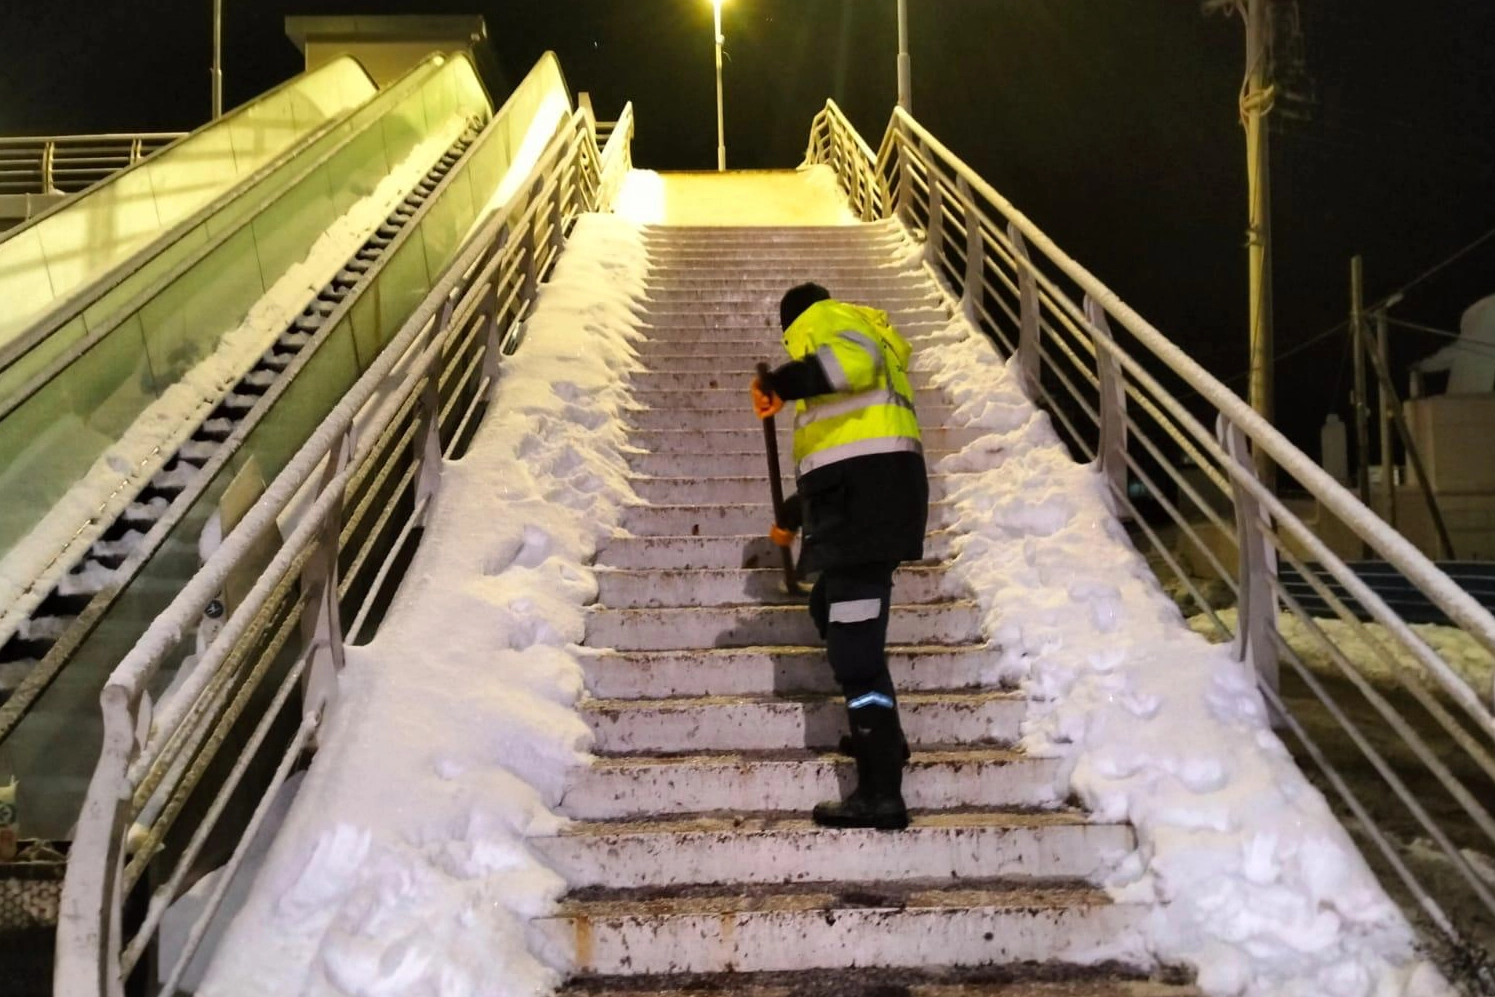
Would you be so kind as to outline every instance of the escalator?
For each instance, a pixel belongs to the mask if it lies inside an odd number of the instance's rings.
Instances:
[[[217,232],[211,242],[98,326],[0,405],[0,446],[7,458],[0,496],[13,511],[2,548],[7,588],[0,612],[0,784],[16,775],[21,836],[66,841],[99,749],[98,691],[111,668],[193,572],[221,529],[223,506],[258,495],[417,306],[499,191],[528,128],[554,129],[554,107],[531,100],[525,121],[494,113],[469,58],[433,56],[329,129],[310,161],[303,155],[263,204]],[[533,76],[559,80],[552,57]]]

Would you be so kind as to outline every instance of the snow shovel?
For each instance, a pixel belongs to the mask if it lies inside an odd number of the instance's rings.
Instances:
[[[768,463],[769,479],[775,523],[781,529],[786,529],[784,509],[785,504],[779,466],[778,444],[774,417],[770,415],[762,419]],[[786,587],[790,595],[801,596],[805,593],[799,582],[791,549],[787,547],[779,547]],[[765,379],[770,372],[769,364],[761,362],[756,365],[760,379]]]

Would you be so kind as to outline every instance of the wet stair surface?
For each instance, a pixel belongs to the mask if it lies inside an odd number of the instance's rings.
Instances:
[[[652,267],[643,313],[642,372],[634,374],[629,463],[639,501],[597,559],[599,599],[589,618],[586,716],[596,734],[596,763],[573,778],[561,808],[574,821],[563,834],[535,842],[573,891],[541,928],[575,967],[567,993],[982,994],[1046,997],[1182,997],[1197,991],[1151,969],[1139,931],[1147,909],[1113,902],[1093,883],[1135,843],[1128,826],[1093,822],[1054,796],[1059,764],[1014,750],[1025,705],[1017,693],[982,683],[995,651],[983,640],[977,606],[946,569],[952,540],[937,459],[980,434],[952,423],[951,407],[923,373],[912,374],[933,477],[926,562],[902,567],[896,576],[889,639],[890,662],[912,751],[903,788],[915,820],[904,832],[820,829],[807,819],[813,803],[845,793],[855,782],[851,759],[836,753],[846,716],[804,605],[786,593],[766,531],[772,520],[762,428],[751,412],[747,388],[756,361],[783,361],[776,302],[789,285],[815,278],[842,299],[883,308],[910,342],[946,326],[950,316],[898,227],[880,224],[830,228],[647,228]],[[782,469],[790,473],[790,409],[778,418]]]

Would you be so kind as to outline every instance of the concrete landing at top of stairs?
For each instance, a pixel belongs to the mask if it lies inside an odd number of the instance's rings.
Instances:
[[[835,196],[834,177],[821,172],[797,170],[657,173],[635,170],[627,176],[615,207],[616,214],[642,224],[715,227],[841,226],[858,224],[847,208],[844,196]]]

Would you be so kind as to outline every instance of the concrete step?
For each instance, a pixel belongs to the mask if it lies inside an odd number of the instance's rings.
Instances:
[[[636,652],[607,651],[588,654],[584,662],[587,689],[593,697],[615,699],[742,695],[747,696],[825,694],[839,693],[823,650],[817,647],[767,646]],[[982,646],[892,645],[887,648],[887,660],[895,686],[901,693],[982,688],[997,665],[1001,650]]]
[[[781,752],[769,755],[738,753],[598,758],[586,769],[574,773],[559,810],[575,820],[608,820],[670,814],[705,814],[723,812],[808,812],[816,802],[846,795],[856,783],[853,760],[843,755]],[[1054,789],[1062,773],[1059,759],[1032,758],[1003,748],[984,747],[944,751],[915,751],[904,772],[903,796],[910,809],[937,810],[956,808],[1056,808],[1061,802]]]
[[[664,754],[676,752],[772,751],[795,746],[829,751],[848,733],[846,707],[839,697],[817,696],[796,698],[717,695],[690,699],[630,700],[586,700],[581,711],[596,735],[596,754]],[[1014,744],[1020,736],[1020,726],[1026,715],[1026,701],[1020,694],[1003,691],[976,692],[903,693],[899,696],[900,716],[907,740],[914,746]]]
[[[1142,968],[1150,965],[1143,930],[1149,907],[1114,904],[1099,890],[1077,886],[912,891],[863,904],[855,895],[844,898],[829,890],[752,895],[694,896],[638,902],[627,900],[563,901],[558,916],[537,921],[537,926],[577,972],[630,974],[781,971],[875,965],[891,967],[969,966],[1032,961],[1085,964],[1109,961]]]
[[[635,386],[632,392],[632,399],[635,404],[668,410],[694,412],[703,410],[740,408],[746,400],[750,405],[750,394],[745,385],[751,382],[744,378],[744,384],[724,387],[688,390],[680,389],[647,389]],[[950,405],[950,401],[943,389],[934,387],[915,388],[915,405],[919,411]]]
[[[640,476],[691,475],[705,477],[730,477],[768,475],[767,459],[760,432],[758,439],[759,445],[756,451],[708,453],[625,453],[630,472]],[[792,477],[793,469],[791,447],[780,448],[778,469],[782,477]],[[925,449],[926,464],[932,468],[953,451]]]
[[[598,567],[595,574],[599,585],[598,605],[613,609],[714,606],[773,603],[803,604],[804,598],[787,594],[781,566],[756,568],[683,569],[679,568],[633,570]],[[970,595],[964,587],[948,575],[943,565],[912,565],[901,568],[894,576],[893,600],[902,604],[927,604]]]
[[[778,569],[782,563],[777,548],[765,535],[761,534],[718,537],[693,536],[655,537],[623,536],[609,539],[599,551],[596,562],[601,567],[632,570],[665,569],[683,570],[694,569],[758,568]],[[953,536],[949,531],[937,531],[927,535],[925,542],[926,563],[946,560],[950,555]]]
[[[783,355],[782,334],[775,329],[766,329],[749,337],[728,340],[708,329],[698,340],[686,340],[678,338],[657,339],[653,338],[640,340],[633,344],[644,364],[652,364],[656,359],[667,363],[672,357],[687,356],[710,356],[726,361],[754,357],[770,348],[774,353],[764,358],[781,362],[788,358]],[[917,327],[918,335],[922,337],[944,329],[949,323],[922,323]],[[630,379],[636,379],[639,374],[652,372],[646,369],[630,375]]]
[[[761,424],[752,411],[750,400],[745,396],[741,407],[713,410],[700,410],[692,413],[688,423],[691,429],[756,429],[761,438]],[[654,409],[634,409],[624,413],[628,423],[633,429],[654,430],[681,429],[684,422],[678,410]],[[919,406],[917,415],[921,426],[937,427],[949,424],[954,417],[953,406]],[[792,423],[792,416],[782,417],[775,422]]]
[[[673,536],[705,536],[712,537],[737,536],[752,533],[765,533],[774,520],[771,505],[766,502],[720,505],[687,505],[641,504],[627,505],[623,509],[621,526],[633,535],[648,537]],[[937,502],[930,505],[928,529],[932,531],[947,529],[955,512],[947,503]],[[761,486],[764,498],[768,498],[767,472]]]
[[[688,307],[739,308],[745,306],[758,309],[771,309],[775,315],[785,287],[757,288],[723,282],[709,284],[696,288],[661,289],[657,288],[646,289],[642,297],[652,310],[657,307],[671,308]],[[862,292],[854,299],[858,304],[886,311],[936,304],[943,299],[928,283],[921,286],[890,285]]]
[[[1094,824],[1076,812],[1031,813],[980,811],[916,816],[910,828],[894,837],[872,830],[832,830],[818,827],[801,815],[731,816],[633,822],[584,822],[571,824],[563,835],[530,840],[572,888],[622,889],[720,883],[771,884],[822,882],[883,882],[1001,879],[1095,880],[1136,846],[1130,826],[1119,824]]]
[[[1203,997],[1202,991],[1191,985],[1137,978],[1108,967],[1087,968],[1030,963],[1026,966],[932,967],[898,970],[883,968],[846,968],[751,974],[735,973],[649,976],[579,977],[558,992],[559,997],[681,997],[688,994],[709,994],[713,997],[946,997]]]
[[[769,493],[768,477],[766,468],[756,476],[727,477],[630,477],[629,482],[640,500],[684,504],[717,504],[728,505],[750,502]],[[943,501],[959,483],[961,476],[933,472],[928,476],[930,502]]]
[[[666,271],[656,271],[646,278],[643,285],[647,294],[658,291],[677,292],[704,292],[717,289],[728,289],[739,292],[751,291],[780,297],[798,281],[735,272],[715,274],[674,268]],[[906,268],[896,271],[847,276],[837,281],[837,294],[840,300],[862,303],[881,292],[889,290],[908,290],[933,291],[936,287],[922,270]]]
[[[682,280],[725,280],[738,279],[757,285],[777,286],[783,291],[808,280],[824,285],[833,295],[848,300],[856,300],[846,289],[873,287],[884,280],[899,280],[911,275],[929,282],[931,276],[917,253],[876,255],[868,261],[836,260],[813,253],[755,256],[739,254],[726,261],[710,254],[683,250],[673,254],[668,263],[655,265],[645,279],[651,282]]]
[[[753,419],[754,425],[717,429],[683,428],[679,426],[670,429],[652,430],[633,428],[629,434],[630,445],[660,453],[731,451],[741,452],[764,448],[762,424]],[[925,447],[931,451],[947,451],[958,450],[990,434],[991,430],[970,426],[952,426],[936,424],[921,414],[921,433]],[[792,447],[792,419],[781,418],[775,420],[781,455],[789,454]]]
[[[715,307],[698,304],[662,304],[639,302],[632,306],[641,319],[640,330],[647,338],[668,338],[668,333],[695,330],[733,330],[745,333],[744,338],[749,338],[759,330],[768,330],[781,335],[777,303],[758,309],[725,306]],[[950,321],[951,315],[943,306],[925,305],[910,305],[887,309],[890,322],[898,329]]]
[[[591,609],[587,614],[586,643],[591,647],[624,650],[672,650],[715,647],[750,647],[766,645],[819,646],[821,642],[805,607],[794,605],[755,605],[678,608],[626,609]],[[961,601],[920,605],[895,604],[891,608],[888,639],[890,643],[955,645],[983,642],[979,610],[975,603]]]

